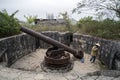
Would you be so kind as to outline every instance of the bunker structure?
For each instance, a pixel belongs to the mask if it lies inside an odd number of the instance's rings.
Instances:
[[[79,59],[82,59],[84,55],[83,52],[84,51],[74,49],[69,47],[69,46],[66,45],[55,40],[40,33],[34,31],[25,27],[21,27],[21,31],[22,31],[30,35],[32,35],[32,36],[37,38],[47,43],[52,45],[52,47],[48,49],[45,56],[42,64],[42,67],[45,71],[45,67],[49,68],[50,69],[61,69],[65,70],[66,69],[70,70],[72,67],[72,63],[70,59],[70,54],[68,53],[74,54],[73,55],[73,56]],[[66,51],[69,52],[69,53],[64,52]]]

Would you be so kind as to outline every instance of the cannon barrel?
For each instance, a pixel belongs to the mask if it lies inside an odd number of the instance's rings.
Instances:
[[[36,32],[33,30],[29,29],[25,27],[21,27],[20,31],[21,29],[21,31],[26,33],[39,39],[45,42],[54,46],[56,46],[60,48],[62,48],[66,51],[72,53],[74,57],[75,56],[77,58],[81,59],[84,55],[82,51],[79,51],[71,48],[66,45],[59,42],[53,39],[42,34],[38,32]]]

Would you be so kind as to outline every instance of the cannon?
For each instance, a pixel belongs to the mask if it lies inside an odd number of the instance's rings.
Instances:
[[[84,55],[83,52],[83,51],[70,48],[70,47],[62,43],[60,43],[60,42],[53,39],[38,32],[36,32],[32,30],[25,27],[21,27],[21,28],[20,30],[34,37],[36,37],[36,38],[41,40],[47,43],[52,45],[52,47],[50,47],[46,52],[46,56],[45,54],[44,59],[42,63],[41,62],[41,67],[43,71],[47,72],[52,70],[52,71],[56,70],[60,72],[63,71],[61,72],[65,72],[71,70],[72,70],[73,66],[73,62],[70,58],[70,54],[69,53],[73,54],[73,56],[79,59],[82,59]],[[63,52],[66,51],[70,53]]]
[[[74,49],[67,46],[67,45],[60,43],[60,42],[53,39],[38,32],[35,32],[35,31],[25,27],[21,27],[20,29],[21,31],[26,33],[39,39],[45,42],[54,46],[58,46],[56,47],[61,48],[70,53],[74,55],[73,56],[79,59],[82,59],[84,55],[83,52],[84,51]]]

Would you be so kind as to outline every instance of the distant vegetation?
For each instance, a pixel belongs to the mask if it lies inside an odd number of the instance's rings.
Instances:
[[[43,26],[39,24],[40,25],[33,25],[21,24],[35,30],[40,32],[41,31],[61,31],[59,32],[69,31],[73,33],[77,32],[78,33],[86,34],[91,35],[98,37],[109,39],[113,39],[120,40],[120,21],[118,21],[112,20],[108,18],[109,19],[100,20],[102,21],[97,20],[93,20],[93,18],[89,16],[87,17],[85,17],[81,19],[74,25],[70,24],[70,23],[69,21],[69,26],[58,26],[60,25],[56,26],[51,26],[47,27],[49,26],[44,26],[43,28]]]
[[[117,21],[109,19],[105,19],[101,21],[93,20],[92,17],[87,17],[80,19],[77,24],[77,25],[79,28],[79,32],[85,34],[89,34],[95,36],[104,38],[109,39],[119,39],[120,41],[120,21]]]
[[[79,21],[77,25],[79,28],[79,32],[81,32],[85,34],[89,34],[91,35],[100,37],[110,39],[118,39],[120,40],[120,7],[119,3],[120,5],[120,0],[80,0],[77,5],[76,8],[74,8],[72,12],[75,13],[75,12],[79,14],[84,13],[86,13],[91,14],[88,12],[93,11],[94,15],[95,15],[100,19],[98,20],[93,20],[93,18],[91,17],[86,17],[80,20]],[[115,21],[116,19],[114,18],[118,18],[119,20],[119,21]],[[102,18],[106,18],[107,19],[102,19]]]
[[[60,31],[60,32],[70,31],[70,32],[73,32],[73,33],[76,32],[76,30],[78,30],[77,27],[75,27],[76,25],[72,25],[72,21],[71,21],[72,19],[71,20],[67,12],[64,12],[64,13],[60,13],[59,17],[62,17],[63,20],[65,21],[65,25],[59,25],[59,24],[54,26],[54,25],[53,26],[52,25],[51,26],[49,25],[49,26],[43,26],[42,24],[39,24],[39,23],[35,25],[29,24],[28,23],[21,23],[22,26],[25,26],[31,28],[32,29],[40,32],[40,31]],[[47,15],[47,18],[49,21],[50,19],[52,20],[52,19],[54,19],[53,15],[54,16],[53,14],[49,14]],[[26,18],[27,19],[27,18]],[[28,21],[28,20],[27,21]],[[74,26],[74,27],[73,26]]]
[[[107,19],[99,20],[93,20],[93,18],[89,16],[83,18],[78,21],[77,22],[77,23],[73,25],[72,23],[71,25],[72,21],[73,20],[71,20],[66,12],[65,13],[61,13],[61,14],[65,20],[66,21],[66,25],[62,26],[61,25],[53,26],[43,26],[40,24],[35,25],[30,23],[34,21],[32,20],[37,17],[33,16],[30,16],[26,17],[25,15],[25,19],[26,18],[28,22],[19,22],[18,19],[14,18],[15,14],[19,11],[14,12],[13,14],[9,15],[6,10],[2,10],[1,12],[0,10],[0,38],[2,37],[6,37],[18,34],[20,33],[20,26],[25,26],[37,31],[58,31],[62,32],[69,31],[73,33],[77,32],[78,33],[86,34],[91,35],[98,37],[109,39],[113,39],[120,40],[120,21],[116,21],[108,18]]]
[[[1,12],[0,10],[0,39],[2,37],[6,37],[18,34],[20,33],[20,28],[19,30],[20,26],[18,19],[14,18],[15,15],[18,11],[15,12],[10,15],[8,14],[6,10],[2,10]]]
[[[24,16],[29,24],[32,24],[37,17],[38,16],[34,16],[30,15],[28,16],[24,15]]]

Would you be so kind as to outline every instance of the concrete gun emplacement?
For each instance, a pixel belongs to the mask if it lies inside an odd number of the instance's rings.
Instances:
[[[53,39],[38,32],[36,32],[33,30],[29,29],[25,27],[21,27],[20,29],[21,31],[26,33],[41,40],[47,43],[52,45],[53,46],[58,46],[56,47],[61,48],[70,53],[74,55],[73,56],[79,59],[82,59],[84,55],[83,51],[74,49],[62,43],[60,43],[60,42]]]

